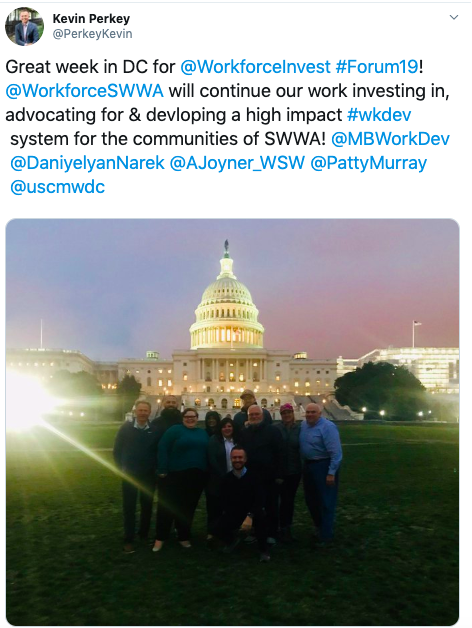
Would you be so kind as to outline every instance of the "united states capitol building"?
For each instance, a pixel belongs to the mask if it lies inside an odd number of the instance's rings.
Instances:
[[[205,290],[195,312],[195,321],[190,328],[190,349],[176,350],[169,359],[161,358],[157,349],[148,351],[144,359],[125,358],[117,362],[95,362],[79,351],[59,349],[7,349],[7,368],[35,375],[46,381],[61,369],[76,372],[85,370],[94,375],[106,390],[113,390],[124,375],[132,375],[141,383],[143,395],[157,402],[165,393],[180,396],[183,404],[224,409],[239,408],[240,394],[246,388],[252,389],[261,405],[274,408],[303,396],[315,397],[323,401],[332,397],[336,378],[368,361],[386,361],[407,366],[433,394],[458,394],[459,349],[455,348],[402,348],[376,349],[360,359],[310,359],[304,351],[294,354],[287,350],[264,349],[264,326],[259,320],[259,312],[248,289],[233,273],[233,261],[226,241],[224,254],[220,262],[220,272]]]

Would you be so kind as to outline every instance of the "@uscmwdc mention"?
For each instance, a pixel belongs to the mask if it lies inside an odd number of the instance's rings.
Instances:
[[[398,4],[380,28],[379,15],[349,4],[336,14],[333,7],[296,6],[284,13],[282,7],[251,7],[252,18],[249,22],[242,6],[229,15],[230,5],[189,5],[179,17],[174,6],[151,6],[148,13],[129,5],[98,6],[49,7],[40,15],[31,7],[25,17],[44,35],[32,46],[14,46],[6,37],[5,76],[8,193],[12,199],[34,195],[36,203],[67,195],[69,207],[81,202],[81,196],[97,200],[103,213],[129,206],[123,201],[132,191],[133,205],[151,217],[149,198],[154,198],[158,183],[161,213],[172,202],[177,211],[187,211],[196,197],[215,218],[224,197],[226,211],[249,217],[255,209],[243,199],[264,197],[266,202],[257,207],[273,207],[276,212],[290,205],[302,212],[357,211],[361,205],[367,216],[378,216],[380,197],[384,215],[410,215],[413,207],[420,217],[442,215],[442,206],[463,207],[466,135],[459,125],[464,118],[464,33],[466,14],[453,19],[439,7],[428,7],[427,17],[440,29],[444,47],[437,47],[437,29],[419,27],[426,18],[420,7],[409,5],[408,21]],[[179,23],[178,33],[157,31],[160,25]],[[279,30],[287,34],[281,46],[268,35]],[[313,45],[310,24],[323,25]],[[10,14],[13,31],[22,13],[20,8]],[[309,193],[316,188],[316,208]]]

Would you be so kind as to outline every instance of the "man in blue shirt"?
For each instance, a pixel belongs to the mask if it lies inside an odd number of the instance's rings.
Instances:
[[[313,403],[306,406],[306,420],[302,423],[300,431],[300,451],[304,466],[303,480],[306,503],[319,536],[319,540],[323,546],[332,541],[338,489],[338,474],[342,456],[342,449],[338,430],[335,424],[321,416],[321,406]]]

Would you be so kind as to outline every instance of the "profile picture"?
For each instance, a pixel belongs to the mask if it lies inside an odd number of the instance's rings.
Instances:
[[[30,46],[37,43],[43,34],[44,28],[44,24],[43,20],[37,11],[29,7],[20,7],[11,12],[6,19],[5,27],[7,36],[14,44],[21,46]]]

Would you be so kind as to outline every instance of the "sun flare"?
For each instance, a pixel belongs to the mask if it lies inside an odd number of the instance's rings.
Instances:
[[[6,430],[16,432],[29,431],[32,427],[44,424],[44,416],[53,412],[57,404],[57,400],[46,391],[36,377],[22,375],[15,372],[7,372],[6,383]],[[24,402],[26,394],[28,399],[27,410],[24,410]]]

